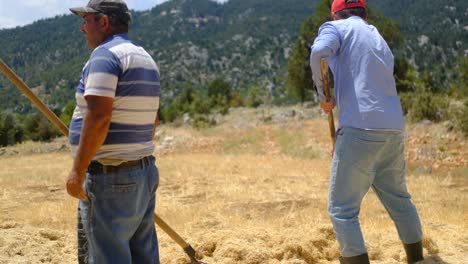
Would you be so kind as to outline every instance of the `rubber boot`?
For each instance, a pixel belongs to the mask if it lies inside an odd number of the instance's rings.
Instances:
[[[404,244],[404,248],[407,256],[407,263],[410,264],[415,263],[424,259],[423,256],[423,252],[422,241],[419,241],[419,242],[411,244]]]
[[[350,257],[340,257],[339,260],[341,264],[370,264],[369,258],[367,253],[358,256]]]

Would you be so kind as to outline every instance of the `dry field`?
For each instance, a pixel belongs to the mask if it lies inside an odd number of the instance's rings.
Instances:
[[[326,210],[328,176],[330,160],[327,124],[325,117],[309,118],[293,118],[281,123],[273,122],[268,123],[247,121],[241,125],[233,119],[248,119],[236,115],[231,121],[216,127],[199,131],[184,127],[161,126],[157,135],[157,164],[160,170],[161,180],[157,195],[157,214],[198,250],[199,258],[210,264],[266,264],[337,263],[338,248]],[[75,250],[76,201],[68,197],[64,189],[64,180],[71,165],[71,155],[65,151],[44,151],[45,145],[27,143],[3,150],[0,161],[0,263],[76,263]],[[408,165],[407,183],[423,222],[424,234],[425,263],[468,263],[468,163],[467,140],[457,134],[447,132],[442,125],[421,124],[408,127],[407,153]],[[361,213],[361,222],[372,263],[405,263],[405,256],[393,224],[373,192],[366,196]],[[184,253],[162,230],[158,229],[162,264],[187,264]],[[61,139],[54,143],[60,146],[65,140]]]

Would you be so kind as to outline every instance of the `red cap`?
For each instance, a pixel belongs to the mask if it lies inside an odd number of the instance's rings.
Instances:
[[[337,12],[345,9],[359,7],[366,8],[366,5],[365,0],[334,0],[332,4],[331,10],[333,14]]]

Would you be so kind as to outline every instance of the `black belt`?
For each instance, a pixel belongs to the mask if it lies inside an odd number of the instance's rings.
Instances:
[[[91,161],[90,165],[88,167],[88,172],[93,173],[105,173],[103,174],[111,173],[115,173],[122,170],[127,170],[133,168],[140,167],[138,168],[143,168],[151,164],[151,157],[153,156],[148,156],[138,160],[127,161],[115,166],[109,165],[104,165],[100,163],[97,161]]]

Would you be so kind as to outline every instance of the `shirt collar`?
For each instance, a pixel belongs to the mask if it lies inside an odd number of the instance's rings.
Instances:
[[[120,39],[129,40],[129,38],[128,33],[121,33],[117,34],[114,34],[108,37],[102,42],[100,46],[105,44],[111,41],[116,39]]]

